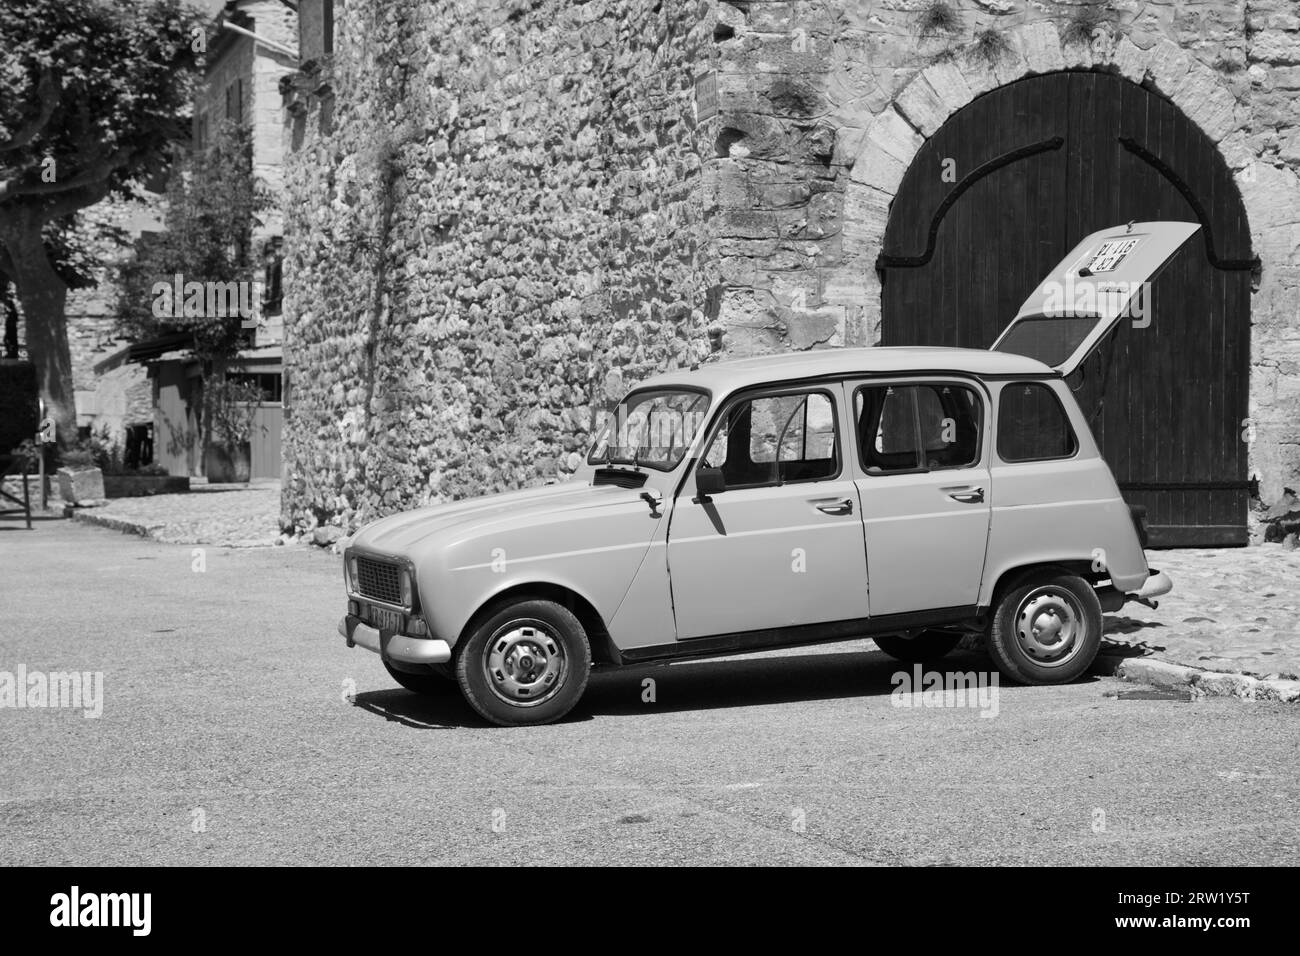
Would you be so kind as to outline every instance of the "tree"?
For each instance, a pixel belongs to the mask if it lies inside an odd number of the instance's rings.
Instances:
[[[137,184],[162,174],[169,156],[169,144],[185,137],[198,53],[204,46],[200,16],[182,0],[5,0],[0,6],[0,271],[13,281],[25,320],[28,351],[37,368],[42,396],[64,442],[74,438],[76,421],[65,309],[68,285],[51,251],[51,226],[117,191],[128,197],[139,195]]]
[[[117,271],[119,326],[125,337],[140,340],[175,332],[193,334],[193,354],[206,365],[220,367],[233,357],[245,340],[243,316],[236,313],[216,314],[187,314],[179,308],[159,309],[157,287],[162,282],[170,293],[175,275],[181,274],[185,283],[252,283],[258,262],[252,241],[258,213],[269,204],[270,196],[253,172],[251,130],[230,122],[217,130],[209,146],[174,162],[166,194],[162,234],[143,234],[136,243],[135,256],[122,262]]]
[[[81,213],[73,213],[65,217],[46,223],[42,233],[46,253],[54,269],[70,291],[98,286],[99,269],[112,249],[126,246],[130,237],[125,230],[111,223],[86,220]],[[11,277],[0,267],[0,313],[3,317],[4,327],[0,357],[17,360],[19,343],[18,328],[19,319],[18,302]]]

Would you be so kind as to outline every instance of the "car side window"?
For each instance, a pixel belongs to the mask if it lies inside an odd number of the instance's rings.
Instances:
[[[855,395],[855,416],[863,466],[870,475],[969,467],[980,460],[982,403],[974,389],[954,383],[919,383],[915,384],[869,386],[858,389]]]
[[[720,468],[728,488],[747,487],[822,480],[836,476],[840,470],[836,440],[836,426],[833,402],[825,392],[803,392],[771,396],[764,396],[735,403],[729,408],[702,461],[703,466]]]
[[[1063,406],[1050,387],[1037,382],[1012,382],[1003,387],[999,400],[997,435],[998,455],[1006,462],[1040,461],[1072,457],[1078,449],[1078,442]]]

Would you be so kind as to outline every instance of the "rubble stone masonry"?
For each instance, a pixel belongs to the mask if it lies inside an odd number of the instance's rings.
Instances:
[[[329,520],[349,526],[402,508],[557,479],[577,468],[594,416],[630,383],[662,368],[692,363],[708,352],[703,308],[711,282],[703,245],[700,162],[692,99],[700,45],[711,43],[709,12],[705,3],[574,2],[511,3],[476,0],[390,1],[335,4],[335,49],[305,81],[304,108],[288,117],[296,147],[285,178],[292,200],[286,216],[286,327],[285,522],[301,529]]]
[[[325,521],[349,526],[405,507],[562,478],[575,466],[597,409],[651,372],[717,356],[876,343],[879,335],[881,287],[874,267],[892,199],[916,149],[952,114],[980,94],[1028,75],[1075,68],[1112,71],[1171,99],[1215,142],[1238,181],[1260,267],[1252,298],[1251,465],[1266,504],[1300,479],[1300,14],[1292,0],[1114,0],[1081,37],[1077,0],[951,0],[952,28],[927,34],[918,25],[937,0],[829,0],[825,2],[598,0],[586,2],[351,0],[335,6],[335,49],[294,85],[304,93],[288,113],[286,325],[290,412],[285,425],[284,523],[303,529]],[[1006,44],[995,62],[970,54],[976,37],[992,28]]]

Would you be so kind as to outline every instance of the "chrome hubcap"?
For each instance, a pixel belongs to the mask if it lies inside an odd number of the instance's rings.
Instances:
[[[1073,658],[1083,645],[1085,624],[1076,600],[1067,590],[1056,588],[1044,588],[1032,592],[1023,600],[1016,613],[1016,632],[1019,645],[1031,660],[1043,666],[1061,666]]]
[[[540,621],[515,621],[502,627],[487,646],[485,664],[490,686],[499,697],[514,705],[536,705],[548,699],[561,685],[566,662],[563,646]]]

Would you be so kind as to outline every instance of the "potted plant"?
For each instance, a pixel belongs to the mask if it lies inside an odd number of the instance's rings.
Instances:
[[[210,439],[205,449],[205,473],[210,483],[247,483],[251,476],[251,442],[256,414],[262,398],[260,389],[255,384],[223,378],[209,386],[206,397],[210,428]]]

